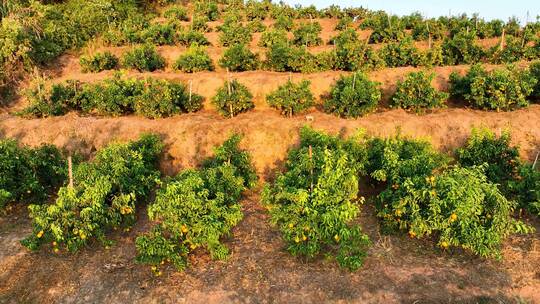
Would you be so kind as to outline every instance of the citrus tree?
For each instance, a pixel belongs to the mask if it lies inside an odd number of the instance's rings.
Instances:
[[[253,108],[254,104],[252,100],[253,96],[245,86],[236,80],[230,81],[225,81],[224,85],[218,89],[217,93],[212,99],[213,104],[215,105],[218,111],[221,114],[226,117],[233,117],[238,114],[249,110]]]
[[[310,88],[310,81],[304,80],[296,84],[289,79],[286,83],[273,92],[267,95],[266,99],[269,105],[279,110],[282,115],[287,115],[291,117],[296,113],[300,113],[313,106],[314,98]]]

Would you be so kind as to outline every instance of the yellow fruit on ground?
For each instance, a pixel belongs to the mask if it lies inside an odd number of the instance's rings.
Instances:
[[[153,266],[151,267],[152,271],[156,271],[157,269],[157,267],[155,266]]]
[[[37,237],[40,238],[43,236],[44,232],[42,229],[41,232],[40,230],[37,234]]]
[[[197,248],[197,247],[195,244],[191,244],[190,246],[190,250],[191,248],[192,250]]]
[[[52,244],[53,246],[57,246],[57,242],[55,241],[53,241]]]
[[[409,234],[411,238],[414,238],[416,235],[417,234],[413,231],[409,231]]]
[[[54,253],[58,253],[59,251],[59,249],[57,248],[55,248],[53,249]]]
[[[449,245],[448,244],[446,241],[444,241],[441,243],[441,247],[446,248],[448,248]]]
[[[80,237],[82,240],[86,239],[86,235],[84,233],[80,233]]]

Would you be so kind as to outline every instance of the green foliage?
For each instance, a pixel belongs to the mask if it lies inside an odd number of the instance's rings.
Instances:
[[[19,147],[15,140],[4,139],[0,141],[0,208],[4,207],[6,203],[13,202],[26,202],[41,203],[47,200],[49,194],[63,183],[67,174],[67,167],[66,162],[61,153],[54,145],[43,145],[37,148]]]
[[[484,51],[480,46],[476,45],[476,33],[473,31],[468,32],[463,30],[454,35],[452,38],[448,38],[443,41],[442,48],[445,65],[471,64],[479,62],[484,55]]]
[[[431,84],[435,74],[428,74],[423,71],[409,73],[403,81],[398,81],[396,91],[391,99],[391,106],[402,108],[408,110],[413,110],[417,112],[422,112],[426,109],[440,108],[445,106],[445,102],[448,97],[447,93],[436,90]]]
[[[414,42],[411,37],[407,37],[397,42],[389,43],[384,46],[380,51],[379,55],[385,62],[387,67],[419,66],[422,65],[426,65],[426,59],[424,54],[419,51],[414,44]]]
[[[140,37],[137,42],[143,43],[159,45],[174,45],[176,41],[175,42],[176,32],[176,26],[170,23],[163,24],[155,23],[157,24],[152,24],[148,27],[143,30],[139,33]]]
[[[182,270],[187,266],[187,257],[189,253],[199,247],[206,247],[213,259],[225,259],[229,253],[228,248],[219,241],[224,236],[231,234],[231,229],[239,223],[243,216],[239,202],[242,191],[253,185],[257,178],[247,152],[239,149],[238,144],[241,139],[240,135],[234,135],[221,146],[215,149],[216,156],[204,161],[204,166],[199,170],[189,169],[168,180],[164,186],[157,192],[155,202],[147,207],[150,220],[154,221],[155,225],[150,232],[139,236],[136,241],[138,254],[137,261],[153,265],[154,272],[159,275],[158,266],[167,262],[172,263],[177,269]],[[247,172],[248,176],[243,175]]]
[[[118,68],[119,60],[115,55],[107,51],[102,53],[96,53],[90,56],[80,56],[80,63],[83,72],[95,72],[93,73],[100,72],[106,70],[110,70]]]
[[[253,95],[249,91],[246,86],[240,83],[236,80],[232,81],[226,81],[223,86],[219,88],[215,96],[213,97],[212,102],[216,107],[219,113],[226,117],[233,117],[238,114],[249,110],[255,107],[252,99]]]
[[[336,63],[336,59],[333,52],[323,52],[316,55],[310,53],[306,47],[289,46],[284,43],[275,43],[269,47],[266,56],[266,60],[264,63],[264,67],[270,70],[282,72],[288,71],[293,72],[311,73],[323,70],[330,70]]]
[[[536,79],[536,83],[533,88],[533,90],[531,94],[531,96],[536,98],[540,98],[540,61],[534,61],[536,62],[532,62],[529,66],[529,72],[534,79]]]
[[[444,24],[434,19],[429,19],[424,22],[420,22],[414,25],[412,29],[412,37],[417,41],[424,41],[429,39],[430,36],[432,40],[440,40],[446,37],[446,32],[447,30]]]
[[[176,5],[175,5],[166,9],[163,14],[164,17],[171,20],[176,21],[176,20],[181,21],[189,21],[188,12],[186,8],[182,6]]]
[[[201,33],[210,32],[213,30],[208,26],[207,22],[210,20],[205,16],[197,15],[194,15],[189,29]]]
[[[509,186],[509,190],[512,195],[519,203],[521,208],[527,209],[530,213],[540,217],[540,171],[529,164],[522,164],[518,170],[518,174],[515,180],[510,181]]]
[[[517,148],[510,146],[511,137],[509,131],[504,131],[498,136],[493,132],[486,128],[473,128],[471,134],[464,147],[457,149],[456,154],[457,159],[460,165],[469,167],[472,166],[478,166],[486,164],[485,175],[489,181],[501,186],[503,193],[507,193],[508,183],[510,180],[514,179],[518,172],[519,162],[519,153]]]
[[[177,35],[176,39],[178,43],[185,46],[189,46],[193,44],[196,44],[202,46],[206,45],[210,45],[210,43],[203,33],[190,29],[185,28],[183,29],[177,33]]]
[[[219,61],[220,67],[227,68],[231,71],[236,71],[240,72],[243,71],[256,70],[260,65],[259,56],[251,51],[246,45],[242,44],[235,44],[228,48],[224,53],[222,57]]]
[[[77,81],[68,81],[63,84],[54,84],[47,90],[41,84],[36,88],[30,91],[27,96],[30,102],[30,106],[23,110],[22,115],[33,117],[43,117],[63,115],[70,111],[79,111],[85,113],[94,113],[115,116],[135,113],[150,118],[165,117],[184,112],[193,112],[202,109],[202,97],[196,94],[189,94],[185,86],[179,83],[150,78],[141,80],[133,78],[126,78],[117,73],[114,77],[95,83],[84,84]]]
[[[279,15],[275,20],[275,21],[273,25],[275,29],[280,30],[291,31],[294,27],[294,19],[289,16],[283,15]]]
[[[289,251],[294,255],[300,255],[312,258],[322,253],[335,257],[340,266],[355,270],[362,266],[370,242],[368,236],[362,233],[360,226],[354,223],[360,211],[358,203],[363,203],[364,197],[358,197],[358,181],[356,176],[364,164],[347,149],[356,147],[356,151],[366,152],[353,142],[340,140],[330,136],[319,134],[309,129],[303,129],[301,135],[301,146],[289,152],[285,172],[277,177],[273,185],[265,185],[261,199],[270,212],[272,224],[276,225],[280,231]]]
[[[362,23],[360,24],[360,28],[365,29],[371,29],[372,32],[369,38],[369,43],[379,43],[395,41],[399,41],[405,37],[405,26],[398,16],[391,16],[384,12],[379,11],[374,13],[370,16],[364,19]]]
[[[324,101],[324,108],[325,112],[330,113],[347,118],[356,118],[370,112],[374,111],[377,107],[382,95],[382,92],[377,82],[370,81],[367,75],[363,73],[358,72],[350,76],[341,76],[340,78],[331,89],[329,99]]]
[[[179,57],[175,62],[173,68],[185,72],[190,73],[202,71],[214,71],[214,65],[210,57],[207,52],[205,47],[200,46],[196,45],[191,45],[187,51],[181,55]]]
[[[269,47],[277,43],[281,43],[286,44],[287,42],[287,33],[285,30],[277,29],[268,29],[262,33],[261,38],[258,44],[259,46],[264,47]]]
[[[53,248],[55,252],[63,247],[70,251],[75,251],[87,244],[89,240],[95,238],[108,246],[111,242],[106,239],[106,234],[109,229],[130,226],[135,220],[135,213],[136,205],[147,198],[151,190],[156,184],[160,175],[156,167],[158,155],[162,152],[163,145],[156,135],[143,135],[139,140],[124,144],[120,143],[114,143],[100,150],[92,161],[87,163],[82,163],[76,166],[74,172],[74,187],[67,186],[60,188],[56,202],[50,205],[30,205],[29,209],[32,220],[33,232],[20,243],[32,250],[36,250],[44,244],[53,242]]]
[[[336,62],[334,68],[347,71],[355,71],[365,69],[374,69],[383,66],[384,62],[374,50],[365,42],[358,39],[358,35],[354,29],[348,29],[338,34],[338,35],[330,41],[335,45]]]
[[[150,44],[144,44],[129,51],[124,54],[122,58],[122,65],[125,67],[135,69],[141,72],[144,71],[153,71],[164,68],[165,64],[165,59],[159,54],[154,46]]]
[[[296,27],[293,31],[293,38],[292,43],[298,46],[316,46],[322,44],[322,39],[319,37],[321,33],[322,28],[319,22],[311,22],[309,23],[302,23],[296,26]]]
[[[304,80],[297,84],[293,83],[290,79],[288,82],[269,94],[266,98],[269,105],[279,110],[282,115],[289,115],[291,118],[294,114],[301,113],[314,105],[314,98],[310,88],[310,81]]]
[[[268,2],[263,1],[247,0],[245,6],[245,14],[248,21],[257,20],[264,20],[266,17],[268,13],[267,6]]]
[[[194,3],[194,13],[197,15],[203,15],[211,21],[215,21],[219,18],[220,12],[219,14],[219,9],[216,1],[210,0],[212,1],[206,0],[199,0]]]
[[[228,24],[224,24],[221,28],[222,32],[219,37],[219,43],[223,46],[233,46],[239,44],[249,45],[252,39],[252,34],[251,30],[247,27],[242,26],[242,24],[238,23],[230,23]]]
[[[352,28],[354,27],[353,18],[349,17],[350,16],[346,16],[339,19],[334,30],[339,31],[341,31]]]
[[[512,63],[521,60],[526,57],[527,48],[525,47],[523,39],[519,39],[508,35],[505,42],[504,47],[501,51],[500,45],[493,46],[488,52],[489,61],[496,64],[507,63]]]
[[[522,70],[514,66],[509,66],[502,69],[498,69],[488,72],[480,66],[474,65],[467,73],[464,77],[460,77],[457,73],[453,73],[450,78],[452,96],[463,98],[474,107],[489,110],[505,111],[530,105],[526,98],[532,94],[537,81],[528,70]]]
[[[377,204],[378,214],[387,228],[399,229],[408,231],[410,236],[420,238],[432,235],[436,237],[438,245],[444,249],[451,247],[460,247],[480,256],[501,258],[500,245],[507,236],[516,233],[527,233],[534,229],[511,217],[516,204],[506,199],[500,192],[495,184],[488,182],[481,167],[462,168],[455,167],[436,175],[427,177],[417,176],[407,179],[391,188],[389,187],[379,195]]]
[[[265,31],[267,27],[259,20],[253,20],[255,21],[250,21],[246,26],[250,31],[252,33],[261,33]]]

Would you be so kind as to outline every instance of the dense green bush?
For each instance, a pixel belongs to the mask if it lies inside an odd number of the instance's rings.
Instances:
[[[259,20],[264,20],[268,14],[268,7],[267,7],[269,2],[251,0],[247,0],[245,6],[245,14],[248,21],[256,20],[261,21]]]
[[[322,44],[322,39],[319,37],[321,33],[322,28],[319,22],[311,22],[309,23],[302,23],[296,26],[296,27],[293,31],[293,38],[292,43],[298,46],[316,46]]]
[[[226,117],[233,117],[238,114],[249,110],[255,107],[252,99],[253,95],[249,91],[246,86],[240,83],[236,80],[232,81],[225,81],[224,85],[219,88],[215,96],[213,97],[212,102],[216,107],[219,113]]]
[[[214,65],[210,57],[207,52],[205,47],[200,46],[196,45],[191,45],[187,51],[178,57],[173,66],[174,69],[189,73],[197,72],[202,71],[214,71]]]
[[[259,46],[264,47],[269,47],[277,43],[287,43],[287,33],[285,30],[277,29],[269,29],[262,33],[261,38],[258,44]]]
[[[357,143],[318,133],[310,129],[302,129],[300,147],[290,151],[286,163],[286,172],[278,175],[273,185],[266,185],[260,198],[270,212],[272,224],[278,227],[289,251],[294,255],[300,255],[312,258],[322,253],[335,257],[340,266],[355,270],[362,266],[370,242],[368,236],[362,233],[361,227],[354,222],[360,211],[358,203],[363,203],[364,198],[358,196],[358,185],[357,174],[363,169],[366,153]]]
[[[336,36],[330,41],[336,46],[335,49],[336,62],[333,68],[340,70],[351,71],[355,71],[365,69],[374,69],[383,66],[384,62],[374,50],[365,42],[359,40],[356,31],[352,29],[347,29]]]
[[[150,78],[142,80],[122,77],[118,74],[113,77],[100,82],[83,84],[77,81],[68,81],[64,84],[53,84],[49,90],[41,86],[29,92],[27,96],[30,102],[30,106],[23,110],[22,115],[33,117],[42,117],[63,115],[69,111],[79,111],[83,113],[93,113],[116,116],[134,113],[151,118],[165,117],[184,112],[194,112],[202,108],[202,97],[196,94],[190,94],[183,84]]]
[[[175,5],[168,8],[163,12],[163,16],[168,19],[174,20],[185,21],[189,21],[188,12],[186,8],[178,5]]]
[[[231,235],[231,230],[242,219],[243,215],[239,202],[243,190],[249,188],[254,184],[256,177],[247,152],[239,149],[238,145],[241,137],[235,134],[221,146],[216,149],[216,156],[204,161],[205,166],[199,170],[189,169],[168,180],[157,193],[155,202],[148,206],[149,219],[156,223],[150,232],[137,237],[136,244],[138,253],[137,261],[153,265],[153,272],[159,276],[160,272],[157,267],[168,262],[174,265],[177,269],[182,270],[187,266],[187,254],[199,247],[206,247],[213,259],[225,259],[229,253],[228,248],[220,242],[222,236]],[[246,177],[243,172],[249,173]]]
[[[516,108],[525,107],[529,105],[527,98],[532,94],[537,81],[528,70],[522,70],[514,66],[509,66],[502,69],[498,69],[488,72],[481,66],[476,65],[471,67],[465,76],[461,77],[456,73],[452,73],[450,77],[451,91],[453,96],[465,99],[471,105],[477,108],[489,110],[511,110]]]
[[[146,199],[158,180],[160,173],[156,168],[158,156],[161,152],[163,146],[159,138],[154,135],[144,135],[139,140],[128,143],[114,143],[98,151],[94,159],[90,162],[78,164],[74,170],[74,187],[67,186],[60,188],[56,202],[50,205],[29,205],[29,212],[32,219],[33,233],[23,240],[22,244],[32,250],[36,250],[44,244],[53,242],[53,250],[56,252],[63,247],[70,251],[76,251],[86,244],[90,239],[94,238],[106,245],[112,243],[105,237],[108,230],[112,228],[129,227],[135,220],[135,213],[136,205]]]
[[[250,30],[251,33],[260,33],[265,32],[265,31],[267,27],[259,20],[255,20],[247,23],[246,27]]]
[[[210,0],[198,0],[194,2],[194,12],[196,15],[200,15],[204,16],[209,19],[208,20],[212,21],[216,21],[219,18],[220,14],[218,5],[216,1]]]
[[[100,72],[105,70],[109,70],[116,69],[119,63],[119,59],[114,55],[107,51],[102,53],[96,53],[90,56],[81,56],[79,61],[83,72]]]
[[[398,42],[394,42],[386,44],[379,52],[379,56],[384,60],[387,67],[391,67],[418,66],[426,65],[427,60],[425,56],[414,44],[414,42],[411,37],[406,37]]]
[[[144,44],[129,51],[124,54],[122,58],[122,65],[127,68],[135,69],[141,72],[146,71],[153,71],[164,68],[165,64],[165,59],[159,54],[154,46],[150,44]]]
[[[397,89],[391,99],[391,106],[402,108],[408,110],[413,110],[417,112],[422,112],[426,109],[440,108],[445,106],[445,102],[448,98],[448,94],[437,90],[431,84],[435,74],[428,74],[423,71],[419,72],[410,72],[403,81],[399,80],[397,83]]]
[[[15,140],[3,139],[0,142],[0,208],[11,202],[31,202],[35,204],[41,203],[46,200],[53,190],[62,185],[67,175],[67,164],[60,151],[54,145],[43,145],[37,148],[19,147]]]
[[[505,42],[504,47],[502,50],[499,45],[493,46],[487,53],[488,58],[491,63],[499,64],[504,63],[512,63],[521,60],[526,57],[527,47],[523,45],[523,39],[519,39],[511,36],[507,36]]]
[[[417,41],[424,41],[429,39],[430,36],[432,40],[440,40],[447,36],[446,32],[447,30],[444,24],[434,19],[429,19],[424,22],[420,22],[414,25],[412,29],[412,37]]]
[[[233,46],[237,44],[242,44],[249,45],[252,39],[252,34],[251,30],[247,27],[242,26],[242,24],[238,23],[231,23],[225,24],[220,28],[222,32],[219,37],[219,43],[223,46]]]
[[[507,193],[508,182],[516,177],[518,172],[519,162],[519,153],[517,148],[510,146],[511,137],[509,131],[504,131],[498,136],[493,132],[486,128],[482,128],[478,129],[474,128],[464,147],[457,149],[456,156],[459,163],[463,166],[477,166],[486,164],[485,173],[489,181],[501,186],[504,193]]]
[[[442,49],[445,65],[471,64],[479,62],[483,57],[485,55],[483,50],[480,46],[476,45],[476,33],[473,31],[467,32],[463,30],[455,34],[452,38],[448,38],[443,41]]]
[[[222,57],[219,61],[220,67],[227,68],[231,71],[235,71],[239,72],[244,71],[255,70],[259,68],[260,64],[259,56],[251,51],[246,45],[242,44],[235,44],[230,47],[224,52]]]
[[[529,67],[529,72],[533,78],[534,77],[537,80],[535,86],[534,84],[533,90],[531,94],[531,96],[539,100],[540,96],[540,61],[536,61],[532,63],[531,63]]]
[[[294,19],[289,16],[283,15],[279,15],[275,20],[274,25],[273,23],[274,28],[278,29],[279,30],[291,31],[294,27]]]
[[[331,52],[323,52],[316,55],[310,53],[306,47],[290,46],[284,43],[275,43],[269,47],[266,53],[266,60],[264,63],[264,67],[270,70],[282,72],[286,71],[293,72],[311,73],[323,70],[328,70],[334,67],[336,63],[335,53]]]
[[[401,21],[399,17],[394,15],[390,16],[386,13],[381,11],[373,14],[367,18],[364,19],[360,25],[360,29],[371,29],[372,32],[369,38],[369,43],[380,43],[385,42],[398,41],[405,37],[405,24]]]
[[[269,105],[279,110],[282,115],[287,115],[291,117],[295,114],[301,113],[314,105],[314,98],[310,88],[310,81],[304,80],[297,84],[294,83],[289,79],[286,84],[281,86],[276,90],[267,95],[266,99]]]
[[[484,166],[487,179],[491,182],[497,184],[502,193],[506,195],[509,199],[515,199],[520,205],[520,207],[526,209],[533,214],[540,215],[540,172],[534,169],[531,165],[522,163],[519,158],[519,151],[517,147],[511,145],[511,137],[509,131],[504,131],[498,136],[493,132],[485,127],[478,129],[473,129],[471,135],[464,147],[457,149],[456,154],[458,162],[463,166]]]
[[[202,46],[206,45],[210,45],[210,43],[203,33],[188,28],[184,28],[177,32],[176,41],[180,44],[185,46],[189,46],[193,44],[196,44]]]
[[[176,26],[171,23],[159,24],[161,23],[152,24],[138,33],[139,37],[137,42],[150,44],[157,45],[174,45],[176,42]]]
[[[206,23],[210,20],[205,16],[198,15],[194,15],[191,22],[190,26],[190,30],[202,33],[211,32],[212,30],[208,24]]]
[[[356,118],[370,112],[374,111],[377,107],[382,95],[382,92],[377,82],[370,81],[366,74],[359,72],[349,76],[341,76],[340,78],[331,89],[330,94],[328,99],[324,101],[324,108],[325,112],[330,113],[347,118]]]

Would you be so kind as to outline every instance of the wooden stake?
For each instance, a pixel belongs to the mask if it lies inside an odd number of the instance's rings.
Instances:
[[[73,189],[74,185],[73,178],[72,159],[71,155],[69,155],[67,159],[68,161],[68,170],[69,184],[69,188]]]
[[[532,166],[533,170],[535,169],[538,159],[539,158],[540,152],[538,152],[536,156],[535,161],[534,161]]]
[[[356,73],[354,73],[353,76],[353,91],[355,89],[356,75]]]
[[[310,189],[310,193],[313,193],[313,186],[314,188],[313,181],[313,168],[312,151],[312,147],[313,146],[309,145],[309,156],[311,168],[310,167],[311,182]]]
[[[191,104],[192,98],[192,80],[190,80],[189,83],[189,101]]]

